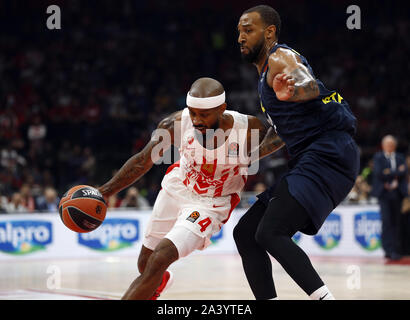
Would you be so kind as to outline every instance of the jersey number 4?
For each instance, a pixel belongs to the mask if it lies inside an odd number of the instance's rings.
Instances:
[[[198,222],[198,223],[201,227],[200,231],[203,232],[206,230],[209,225],[211,225],[212,222],[209,217],[208,217],[204,219]]]

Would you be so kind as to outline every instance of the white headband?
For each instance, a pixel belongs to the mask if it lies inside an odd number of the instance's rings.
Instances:
[[[188,91],[186,101],[186,105],[193,108],[204,109],[209,109],[217,107],[225,103],[225,92],[217,96],[208,97],[204,98],[200,98],[191,96]]]

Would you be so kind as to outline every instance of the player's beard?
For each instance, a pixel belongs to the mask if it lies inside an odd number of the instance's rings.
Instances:
[[[216,130],[219,128],[219,121],[217,121],[209,128],[207,128],[205,133],[200,132],[199,130],[195,130],[195,134],[197,138],[205,144],[208,141],[214,138]]]
[[[260,42],[256,45],[252,49],[248,47],[249,53],[247,54],[243,54],[242,52],[241,55],[243,60],[249,63],[254,63],[256,62],[265,43],[264,38],[262,38]]]

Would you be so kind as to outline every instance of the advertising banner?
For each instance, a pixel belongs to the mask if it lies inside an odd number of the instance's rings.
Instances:
[[[378,206],[340,206],[331,213],[319,231],[315,236],[308,236],[304,234],[298,233],[293,237],[300,247],[304,249],[307,254],[321,256],[345,256],[364,257],[385,256],[381,246],[381,221]]]
[[[141,248],[145,229],[151,211],[128,211],[114,211],[108,212],[107,217],[100,227],[90,233],[76,233],[65,227],[57,213],[16,214],[0,215],[0,260],[20,259],[63,258],[72,258],[110,256],[137,256]],[[324,256],[349,256],[360,257],[383,256],[383,251],[381,247],[381,223],[378,206],[340,206],[331,213],[319,232],[313,237],[298,232],[292,239],[309,255]],[[238,253],[232,235],[233,229],[246,210],[242,209],[235,209],[229,220],[218,233],[211,238],[212,244],[204,250],[195,252],[195,254],[233,254]]]

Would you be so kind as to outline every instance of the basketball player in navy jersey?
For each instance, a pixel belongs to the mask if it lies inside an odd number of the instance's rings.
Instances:
[[[268,253],[275,258],[298,285],[314,300],[334,299],[332,294],[313,267],[308,257],[303,250],[292,241],[292,236],[298,231],[311,235],[316,234],[329,214],[345,197],[353,187],[359,168],[359,151],[352,137],[356,130],[356,119],[350,109],[348,104],[338,92],[329,90],[315,76],[310,66],[305,58],[287,45],[278,43],[281,26],[279,14],[272,7],[261,5],[245,11],[240,18],[238,25],[238,41],[243,59],[255,65],[259,74],[258,89],[261,107],[269,123],[286,145],[290,157],[289,170],[277,183],[258,196],[258,200],[240,220],[234,231],[234,236],[238,250],[241,256],[246,276],[256,299],[273,299],[277,297],[273,279],[271,262]]]

